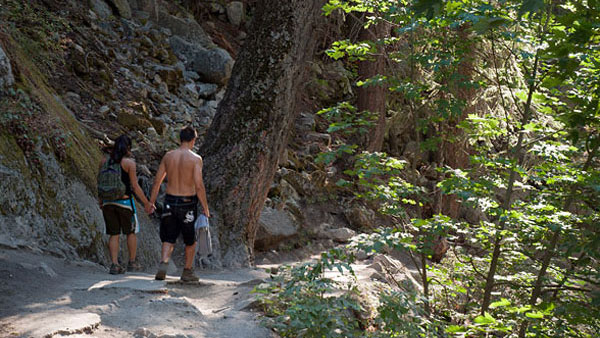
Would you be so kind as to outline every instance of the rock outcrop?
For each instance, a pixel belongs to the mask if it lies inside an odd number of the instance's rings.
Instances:
[[[255,243],[255,247],[263,250],[275,247],[282,241],[291,238],[297,234],[298,230],[298,226],[286,212],[268,207],[265,207],[262,211],[259,220],[259,225],[256,236]]]
[[[131,19],[132,15],[131,7],[130,6],[128,1],[126,0],[109,0],[112,5],[117,9],[117,13],[122,17],[126,19]]]
[[[226,84],[230,77],[233,66],[233,60],[227,51],[219,48],[208,49],[196,44],[191,43],[179,36],[172,36],[169,40],[171,46],[176,56],[182,60],[188,69],[197,73],[202,81],[222,85]]]
[[[92,10],[103,20],[108,18],[109,17],[113,14],[111,9],[109,5],[103,0],[89,0],[90,5]]]
[[[202,27],[192,18],[182,18],[174,16],[164,11],[160,11],[157,25],[163,28],[169,29],[173,35],[178,36],[194,45],[203,46],[206,48],[214,48],[216,47],[209,36],[206,33]]]
[[[238,1],[231,1],[227,6],[226,11],[229,22],[235,26],[239,26],[243,21],[245,16],[244,8],[244,4],[242,2]]]
[[[0,91],[6,89],[14,84],[14,80],[15,81],[11,66],[10,61],[6,54],[0,45]]]

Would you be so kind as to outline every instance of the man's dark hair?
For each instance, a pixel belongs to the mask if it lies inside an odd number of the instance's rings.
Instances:
[[[194,128],[190,126],[187,126],[180,130],[180,141],[183,142],[187,142],[191,141],[198,136]]]

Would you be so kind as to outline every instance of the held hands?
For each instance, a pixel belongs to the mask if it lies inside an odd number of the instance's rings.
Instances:
[[[156,208],[155,204],[150,202],[145,205],[145,210],[147,214],[151,214],[155,212]]]
[[[210,212],[208,208],[203,208],[203,212],[206,217],[208,218],[212,217],[210,215]]]

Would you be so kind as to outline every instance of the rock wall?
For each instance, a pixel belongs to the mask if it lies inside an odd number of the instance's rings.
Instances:
[[[177,144],[177,129],[190,122],[202,134],[211,122],[230,74],[233,60],[226,51],[217,47],[192,16],[172,10],[173,3],[149,0],[30,1],[26,3],[9,0],[0,9],[0,20],[11,24],[0,28],[0,167],[0,245],[16,248],[25,247],[71,258],[85,258],[108,265],[107,236],[103,234],[104,222],[95,197],[95,178],[101,154],[100,148],[118,135],[126,133],[134,140],[133,153],[138,163],[138,175],[141,184],[148,194],[153,175],[164,152]],[[138,257],[143,266],[153,268],[159,259],[161,245],[158,234],[158,219],[146,216],[140,205],[141,231],[138,236]],[[123,236],[120,260],[124,262],[128,259]],[[178,41],[185,49],[172,48],[170,41]],[[29,22],[28,27],[23,27],[20,22]]]

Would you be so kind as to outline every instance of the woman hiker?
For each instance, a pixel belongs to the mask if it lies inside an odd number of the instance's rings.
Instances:
[[[127,271],[141,271],[141,266],[136,259],[137,240],[136,235],[139,230],[133,193],[141,200],[145,208],[149,207],[149,202],[138,183],[136,172],[136,163],[131,157],[131,139],[126,135],[122,135],[115,140],[111,154],[102,160],[98,177],[98,192],[105,224],[106,234],[110,235],[108,245],[112,263],[110,269],[109,274],[121,274],[125,272],[125,268],[119,265],[118,261],[119,247],[119,238],[121,233],[127,235],[127,244],[129,256]]]

